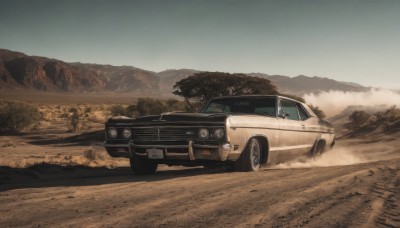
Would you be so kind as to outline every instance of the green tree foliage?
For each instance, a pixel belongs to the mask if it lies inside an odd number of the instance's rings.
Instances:
[[[193,108],[193,103],[198,102],[203,105],[210,99],[214,97],[236,95],[250,95],[254,94],[265,95],[270,95],[279,94],[275,86],[268,80],[263,78],[248,76],[244,74],[232,74],[220,72],[202,72],[176,82],[174,86],[174,94],[183,97],[186,103]]]
[[[26,130],[30,129],[34,127],[39,123],[40,118],[40,113],[37,107],[35,106],[20,102],[2,102],[0,105],[0,130],[3,131],[13,131],[13,132],[17,131]]]

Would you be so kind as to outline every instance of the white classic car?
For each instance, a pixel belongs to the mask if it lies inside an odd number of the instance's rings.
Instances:
[[[195,166],[196,165],[208,165],[212,163],[228,163],[233,165],[237,171],[257,171],[261,164],[281,162],[299,156],[315,156],[333,147],[335,136],[333,126],[328,122],[318,118],[306,104],[297,101],[283,96],[273,95],[269,96],[240,96],[220,97],[212,99],[206,104],[200,113],[164,113],[160,115],[145,116],[134,119],[124,117],[110,118],[106,124],[106,133],[105,148],[112,157],[128,157],[133,171],[138,174],[148,174],[155,173],[158,164]]]

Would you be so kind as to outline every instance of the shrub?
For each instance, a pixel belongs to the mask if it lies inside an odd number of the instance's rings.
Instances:
[[[59,116],[62,118],[69,118],[69,113],[67,112],[63,113]]]
[[[139,114],[142,115],[154,115],[162,113],[166,111],[167,111],[167,107],[165,106],[161,100],[149,98],[139,98],[137,103],[136,108]]]
[[[27,130],[31,129],[36,126],[39,122],[40,118],[40,113],[37,107],[32,105],[27,104],[22,102],[5,102],[0,104],[0,131],[16,131]]]
[[[75,112],[74,111],[70,118],[70,124],[72,128],[73,131],[77,131],[80,130],[81,126],[80,121],[81,123],[80,118],[80,116],[78,111]]]
[[[136,105],[132,104],[134,105],[129,105],[126,109],[126,116],[131,117],[136,117],[140,115],[137,109]]]
[[[69,107],[69,112],[75,113],[73,112],[78,112],[78,109],[75,107],[71,107],[70,109]]]
[[[86,113],[90,113],[92,111],[92,107],[85,107],[84,113],[85,112]]]
[[[111,115],[114,116],[127,116],[127,112],[126,108],[121,105],[115,105],[110,107]]]
[[[92,148],[90,149],[89,149],[85,151],[84,152],[84,157],[90,161],[98,160],[102,160],[105,158],[94,149]]]
[[[324,112],[317,106],[309,105],[310,108],[317,116],[318,117],[322,119],[324,119],[326,116]]]
[[[371,115],[364,111],[360,110],[355,110],[349,117],[349,118],[354,128],[359,128],[365,124],[371,117]]]
[[[111,114],[113,116],[123,116],[134,117],[148,115],[157,115],[166,112],[178,111],[185,112],[190,112],[197,111],[191,108],[194,107],[198,110],[200,103],[192,103],[195,105],[189,106],[184,102],[174,99],[167,99],[167,100],[148,98],[139,98],[137,103],[130,105],[125,108],[121,105],[115,105],[110,108]]]
[[[181,111],[190,111],[186,104],[182,101],[181,101],[174,99],[161,100],[157,99],[149,98],[139,98],[136,107],[130,107],[133,108],[131,109],[136,108],[137,113],[140,115],[156,115],[164,112]]]

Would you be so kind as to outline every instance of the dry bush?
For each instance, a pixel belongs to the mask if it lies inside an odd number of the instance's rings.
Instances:
[[[128,115],[132,116],[135,115],[141,115],[139,116],[148,115],[156,115],[164,112],[179,111],[190,111],[188,106],[185,103],[185,102],[174,99],[169,99],[165,100],[149,98],[139,98],[137,104],[135,105],[128,106]]]
[[[359,128],[366,124],[369,120],[371,117],[371,115],[366,112],[362,110],[355,110],[349,117],[349,118],[354,128]]]
[[[73,112],[73,113],[70,118],[70,125],[73,131],[79,131],[81,129],[80,116],[78,112]]]
[[[323,119],[327,116],[326,115],[318,106],[309,105],[310,108],[317,116],[318,117],[322,119]]]
[[[110,111],[112,116],[127,116],[127,110],[124,106],[120,105],[114,105],[110,107]]]
[[[92,112],[92,107],[88,106],[89,107],[85,107],[84,111],[85,113],[89,113]]]
[[[90,161],[99,160],[104,160],[104,156],[100,154],[93,148],[92,148],[90,149],[89,149],[85,151],[84,152],[84,157]]]
[[[29,130],[37,126],[41,117],[40,113],[37,106],[32,105],[21,102],[14,102],[8,101],[10,102],[4,102],[0,103],[0,131],[11,131],[16,132],[24,130]]]
[[[69,116],[70,116],[68,112],[64,112],[66,113],[63,113],[59,116],[62,118],[69,118]]]
[[[361,110],[357,110],[352,113],[349,117],[352,128],[352,134],[370,134],[386,132],[396,132],[400,131],[400,109],[394,106],[389,109],[383,112],[378,112],[374,114],[370,114],[366,112]]]
[[[69,112],[76,113],[74,112],[78,112],[78,108],[74,107],[70,107],[72,108],[69,108]]]

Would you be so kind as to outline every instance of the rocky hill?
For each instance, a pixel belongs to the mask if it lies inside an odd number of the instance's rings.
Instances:
[[[166,70],[158,73],[157,75],[159,76],[160,80],[160,87],[161,91],[167,92],[171,92],[173,91],[173,87],[177,81],[181,80],[194,74],[200,72],[195,70],[189,69],[181,69],[177,70]]]
[[[159,91],[159,78],[155,73],[130,66],[118,66],[76,63],[67,63],[59,60],[33,56],[28,56],[22,53],[14,52],[8,50],[0,49],[0,88],[18,88],[16,87],[46,91],[64,91],[68,92],[103,91]]]
[[[301,75],[295,77],[291,77],[278,75],[271,75],[260,73],[249,73],[248,75],[254,76],[261,77],[268,79],[272,82],[278,87],[280,92],[284,93],[300,95],[305,93],[325,91],[335,90],[342,91],[355,91],[355,92],[368,90],[369,88],[360,85],[356,83],[350,82],[342,82],[327,78],[323,77],[318,77],[316,76],[312,77]]]
[[[342,82],[334,80],[328,78],[316,77],[317,76],[312,77],[301,75],[295,77],[291,77],[278,75],[271,75],[260,73],[246,73],[247,75],[265,78],[269,80],[278,87],[278,89],[281,93],[288,94],[301,95],[305,93],[325,91],[335,90],[344,91],[365,91],[370,89],[356,83],[350,82]],[[179,70],[168,70],[160,72],[157,74],[160,78],[160,88],[164,91],[172,91],[173,86],[175,82],[201,71],[199,71],[188,69],[181,69]]]
[[[175,82],[199,72],[191,69],[168,70],[157,73],[130,66],[117,66],[79,63],[67,63],[56,59],[34,56],[29,56],[22,53],[0,49],[0,89],[6,89],[23,88],[44,91],[85,92],[143,92],[172,93]],[[347,91],[364,91],[369,89],[358,84],[350,82],[342,82],[320,77],[310,77],[302,75],[296,77],[292,77],[277,75],[271,75],[260,73],[248,73],[248,75],[266,78],[276,85],[281,93],[300,95],[305,93],[334,90]]]

